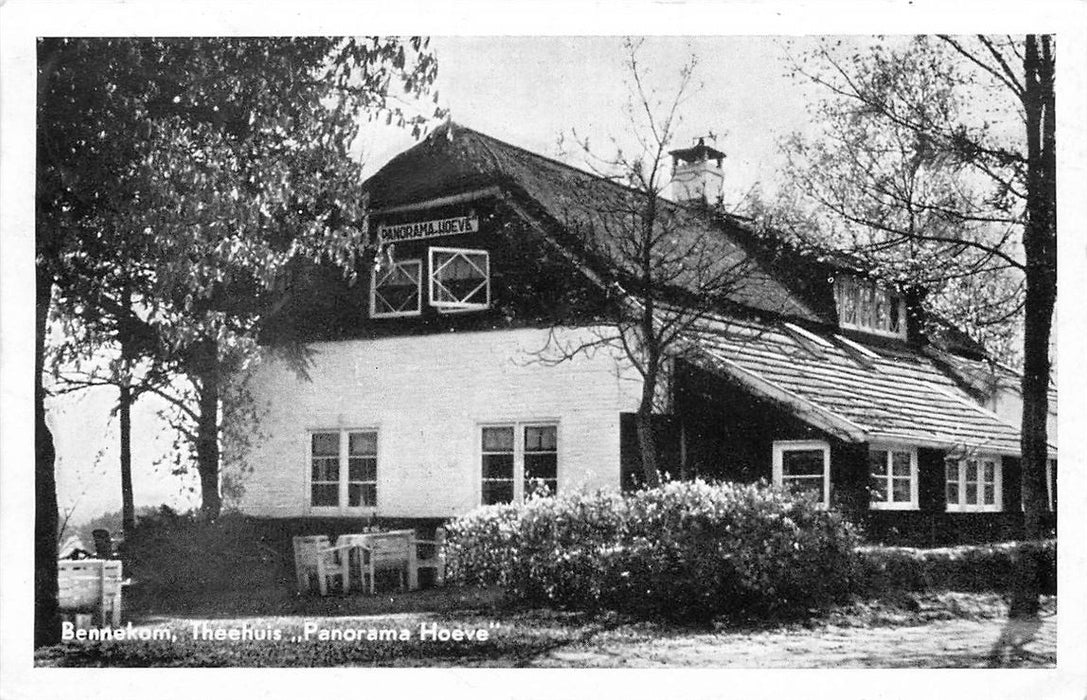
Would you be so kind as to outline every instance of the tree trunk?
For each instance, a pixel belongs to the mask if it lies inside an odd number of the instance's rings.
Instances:
[[[652,418],[653,414],[653,402],[656,384],[655,378],[650,377],[644,380],[641,402],[636,417],[636,425],[644,477],[646,487],[651,488],[659,486],[660,480],[656,439]]]
[[[119,387],[120,448],[121,493],[122,497],[122,529],[126,538],[131,535],[135,527],[134,500],[131,465],[131,408],[133,401],[131,383],[132,357],[132,339],[129,330],[123,330],[119,335],[124,376]],[[131,292],[126,285],[122,293],[121,304],[126,311],[131,309]],[[120,328],[125,329],[123,323]]]
[[[120,458],[122,509],[122,528],[126,540],[132,533],[135,526],[134,503],[131,464],[131,415],[132,393],[130,385],[126,383],[122,383],[119,388],[120,393],[119,402],[120,432]]]
[[[1027,220],[1023,237],[1026,265],[1025,323],[1024,332],[1024,369],[1022,383],[1023,412],[1021,425],[1022,487],[1024,510],[1024,540],[1031,542],[1043,538],[1042,515],[1046,507],[1044,476],[1048,454],[1047,437],[1048,392],[1050,373],[1049,345],[1056,294],[1056,228],[1055,213],[1056,169],[1055,162],[1053,69],[1048,37],[1042,37],[1042,53],[1040,57],[1037,37],[1028,34],[1024,51],[1025,85],[1024,101],[1027,131]],[[1040,591],[1039,571],[1035,548],[1026,546],[1021,549],[1013,587],[1011,615],[1021,617],[1037,616]]]
[[[200,478],[202,501],[201,510],[205,518],[213,520],[219,516],[221,509],[221,497],[219,489],[219,463],[220,459],[218,438],[219,424],[219,403],[220,393],[219,370],[216,345],[214,341],[208,341],[199,351],[201,355],[198,365],[199,381],[199,413],[197,431],[197,466]]]
[[[58,514],[55,471],[55,448],[53,438],[45,417],[45,391],[43,380],[45,345],[53,282],[52,276],[39,265],[36,270],[35,427],[35,619],[34,640],[35,648],[60,642],[60,617],[58,603]]]

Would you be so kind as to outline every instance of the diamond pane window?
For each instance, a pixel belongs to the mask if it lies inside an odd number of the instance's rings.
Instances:
[[[371,317],[388,317],[418,315],[421,311],[422,265],[420,260],[397,261],[387,268],[375,271],[372,276],[371,297]]]
[[[431,305],[440,309],[453,310],[487,309],[490,304],[490,277],[489,258],[488,251],[431,247],[429,253],[429,284]]]

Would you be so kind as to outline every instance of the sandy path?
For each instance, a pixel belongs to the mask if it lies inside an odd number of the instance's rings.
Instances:
[[[528,663],[534,667],[650,667],[673,666],[753,668],[906,667],[920,668],[1009,666],[1052,667],[1056,662],[1056,615],[1052,615],[1031,623],[1009,623],[1005,618],[986,620],[942,620],[916,626],[847,627],[830,626],[813,630],[767,631],[744,634],[733,633],[687,634],[648,639],[625,632],[603,632],[587,642],[554,649]],[[999,641],[1003,654],[992,656]]]

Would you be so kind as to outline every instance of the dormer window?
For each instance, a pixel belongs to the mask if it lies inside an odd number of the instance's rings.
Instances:
[[[906,309],[904,297],[879,285],[874,281],[844,274],[836,277],[834,281],[834,292],[840,327],[880,335],[906,339]]]

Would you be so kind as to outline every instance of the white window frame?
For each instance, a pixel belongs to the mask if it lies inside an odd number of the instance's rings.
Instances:
[[[907,339],[907,329],[906,306],[904,296],[886,288],[872,280],[854,275],[842,274],[835,278],[833,285],[833,294],[839,321],[839,327],[881,336],[903,339]],[[899,326],[897,331],[881,328],[875,323],[876,309],[876,295],[884,295],[888,306],[887,310],[888,326],[890,318],[890,300],[897,296]],[[855,313],[858,320],[856,323],[847,321],[842,311],[843,303],[840,297],[846,291],[843,287],[847,284],[846,280],[858,290]],[[870,302],[872,324],[861,323],[861,306]]]
[[[774,441],[772,451],[773,477],[775,485],[785,489],[783,466],[783,457],[785,452],[819,450],[823,451],[823,496],[820,506],[825,509],[829,509],[830,505],[831,479],[830,454],[830,447],[828,442],[821,440],[792,440],[790,441]]]
[[[489,251],[481,249],[453,248],[444,247],[429,247],[428,252],[428,292],[430,305],[444,312],[466,311],[481,310],[490,308],[491,302],[491,277],[489,261]],[[467,255],[483,255],[484,266],[481,272],[485,274],[485,279],[481,286],[485,289],[485,301],[481,303],[472,303],[445,301],[438,301],[435,292],[436,281],[435,275],[446,263],[435,270],[435,254],[443,254],[460,255],[468,262],[479,271],[479,267]],[[481,287],[477,287],[469,296],[476,293]]]
[[[380,482],[381,448],[380,431],[375,427],[361,427],[359,428],[311,428],[306,431],[306,458],[305,501],[307,510],[310,514],[332,516],[345,515],[374,514],[380,505]],[[312,442],[314,434],[339,434],[338,451],[338,504],[334,506],[321,506],[313,505],[312,496]],[[373,483],[375,490],[375,505],[349,506],[350,473],[349,468],[349,436],[353,433],[373,433],[375,437],[375,457],[376,463],[374,481],[354,482],[364,484]]]
[[[484,428],[514,428],[513,461],[513,499],[511,503],[520,503],[524,502],[525,460],[524,429],[534,427],[554,427],[556,435],[556,487],[553,495],[557,494],[562,481],[563,465],[563,449],[561,423],[557,420],[531,420],[527,421],[500,421],[477,423],[475,435],[477,475],[477,503],[483,504],[482,474],[483,456],[482,436]]]
[[[946,505],[946,512],[970,513],[993,512],[1003,512],[1003,500],[1002,485],[1003,477],[1002,460],[999,455],[985,454],[972,454],[961,457],[945,460],[944,471],[944,498]],[[976,461],[978,470],[977,491],[978,503],[966,503],[966,477],[967,461]],[[985,461],[992,461],[994,465],[994,504],[984,504],[984,465]],[[952,503],[947,500],[947,469],[949,464],[957,464],[958,503]]]
[[[870,509],[875,510],[919,510],[919,490],[918,455],[916,447],[883,443],[876,443],[869,446],[869,465],[868,469],[869,481],[877,476],[871,473],[871,452],[882,451],[886,453],[885,473],[881,475],[886,479],[885,490],[888,499],[893,498],[893,453],[908,453],[910,457],[910,498],[908,502],[891,500],[877,501],[869,499]]]
[[[387,270],[374,270],[370,276],[370,318],[385,318],[415,316],[421,315],[422,303],[422,287],[423,267],[421,258],[393,261],[391,267]],[[417,301],[415,309],[407,311],[377,312],[377,298],[378,275],[383,272],[387,277],[394,269],[414,264],[417,268],[416,281],[416,289]]]

